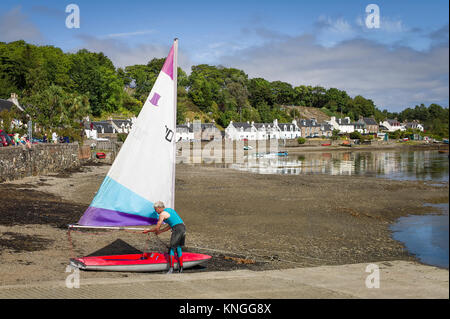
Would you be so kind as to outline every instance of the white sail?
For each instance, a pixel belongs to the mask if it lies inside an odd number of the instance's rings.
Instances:
[[[175,136],[176,130],[177,71],[177,39],[175,39],[173,46],[157,79],[133,127],[91,204],[79,221],[79,225],[94,226],[119,226],[146,225],[154,223],[156,216],[153,207],[154,201],[163,201],[167,207],[174,207],[176,146]]]

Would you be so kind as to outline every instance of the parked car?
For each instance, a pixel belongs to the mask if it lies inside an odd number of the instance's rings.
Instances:
[[[6,147],[4,146],[14,145],[14,141],[13,140],[5,131],[1,130],[0,131],[0,142],[1,146]]]
[[[0,135],[0,147],[4,147],[9,145],[8,144],[4,136],[2,135]]]

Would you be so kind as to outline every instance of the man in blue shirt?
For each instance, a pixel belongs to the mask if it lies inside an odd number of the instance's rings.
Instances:
[[[170,208],[165,208],[164,203],[159,201],[154,204],[154,210],[158,213],[159,217],[158,221],[155,228],[151,230],[144,231],[144,233],[153,232],[157,235],[170,229],[172,230],[172,233],[170,241],[169,254],[169,260],[170,266],[168,274],[173,273],[174,263],[174,251],[176,248],[178,259],[179,264],[178,271],[181,273],[183,269],[182,247],[185,243],[185,232],[186,230],[183,221],[174,209]],[[164,222],[170,226],[160,230],[161,226],[163,222]]]

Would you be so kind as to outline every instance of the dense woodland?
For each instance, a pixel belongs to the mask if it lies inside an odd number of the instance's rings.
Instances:
[[[34,121],[46,130],[54,129],[80,131],[80,122],[87,115],[95,119],[102,119],[112,116],[129,116],[138,114],[156,79],[164,62],[164,58],[154,58],[145,65],[134,65],[116,69],[110,59],[102,53],[94,53],[84,49],[74,53],[64,53],[61,49],[51,46],[37,46],[21,41],[7,43],[0,42],[0,98],[7,99],[13,91],[19,95],[20,102]],[[377,121],[387,118],[396,118],[401,121],[419,120],[428,132],[438,137],[448,137],[449,110],[436,104],[411,106],[399,113],[391,113],[385,110],[380,111],[371,99],[358,95],[352,98],[343,90],[318,86],[302,85],[295,87],[288,83],[280,81],[271,82],[261,78],[249,79],[243,70],[202,64],[193,66],[189,77],[183,69],[178,68],[178,105],[177,122],[182,123],[186,118],[193,119],[197,118],[207,121],[215,120],[221,127],[226,127],[231,120],[238,121],[270,122],[276,118],[283,123],[298,117],[297,109],[285,106],[304,106],[317,108],[330,116],[348,116],[356,121],[361,116],[367,117],[374,116]],[[4,118],[18,115],[3,111],[0,116]]]

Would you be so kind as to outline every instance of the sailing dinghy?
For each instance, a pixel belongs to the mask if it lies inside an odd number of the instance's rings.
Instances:
[[[69,225],[69,229],[74,228],[131,229],[144,230],[143,228],[129,228],[129,226],[145,226],[157,224],[158,216],[152,205],[157,201],[163,201],[166,207],[174,208],[176,148],[175,134],[176,130],[177,76],[177,50],[178,42],[176,38],[158,77],[133,127],[93,200],[79,221],[77,225]],[[169,268],[167,253],[145,253],[137,254],[72,258],[70,262],[72,266],[85,270],[127,271],[161,271]],[[189,268],[204,263],[209,260],[211,256],[200,254],[183,252],[183,269]],[[178,269],[178,262],[176,257],[174,268]]]

